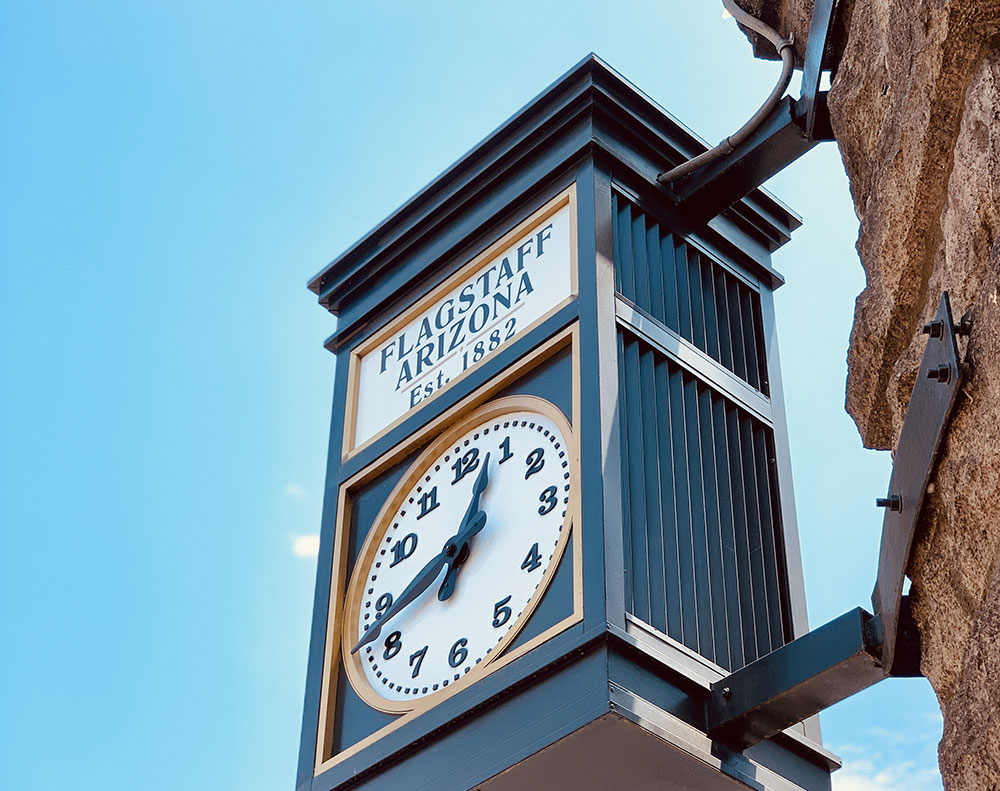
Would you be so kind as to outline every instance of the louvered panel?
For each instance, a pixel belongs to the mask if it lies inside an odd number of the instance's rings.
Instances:
[[[693,345],[707,354],[766,396],[768,390],[759,294],[720,264],[681,238],[676,236],[626,198],[614,192],[614,239],[616,287],[621,294]]]
[[[623,497],[628,611],[724,668],[737,669],[786,642],[790,634],[784,554],[771,428],[623,327],[618,336]]]
[[[651,603],[649,589],[645,505],[645,474],[646,462],[643,453],[641,414],[641,400],[639,390],[639,344],[631,343],[623,345],[621,368],[630,372],[629,381],[622,377],[623,385],[627,384],[628,390],[622,403],[624,422],[624,441],[635,455],[635,463],[627,467],[626,496],[624,500],[626,507],[625,519],[629,522],[631,534],[630,547],[632,561],[628,574],[631,580],[632,613],[643,621],[650,622]]]

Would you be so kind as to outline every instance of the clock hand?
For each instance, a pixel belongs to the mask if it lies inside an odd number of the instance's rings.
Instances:
[[[481,470],[473,486],[471,501],[464,517],[460,524],[458,534],[455,539],[456,550],[438,594],[438,600],[443,601],[448,599],[454,591],[459,568],[463,565],[469,554],[469,542],[472,537],[482,530],[486,522],[486,515],[484,511],[478,510],[480,498],[489,481],[489,469],[490,453],[486,452]]]
[[[467,525],[475,518],[476,513],[479,509],[479,501],[482,493],[488,485],[489,477],[489,469],[490,453],[486,452],[481,470],[473,486],[472,493],[472,497],[468,508],[462,520],[459,525],[458,533],[460,538]]]
[[[381,618],[375,621],[364,634],[350,653],[354,654],[365,645],[377,639],[383,625],[415,599],[434,582],[441,570],[450,560],[447,548],[430,560],[409,584]]]
[[[438,593],[438,600],[445,601],[453,594],[457,577],[457,573],[469,555],[469,539],[474,535],[482,530],[486,523],[486,512],[478,511],[469,525],[454,541],[455,555],[450,564]]]

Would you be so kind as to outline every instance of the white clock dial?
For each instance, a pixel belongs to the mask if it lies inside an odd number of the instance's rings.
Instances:
[[[354,571],[349,610],[343,646],[371,689],[394,710],[410,709],[415,701],[442,691],[496,656],[519,629],[544,590],[564,546],[573,481],[568,425],[558,410],[542,400],[522,397],[498,401],[475,413],[433,445],[405,476],[373,529]],[[504,401],[523,407],[503,410]],[[524,408],[524,404],[546,407],[542,409]]]

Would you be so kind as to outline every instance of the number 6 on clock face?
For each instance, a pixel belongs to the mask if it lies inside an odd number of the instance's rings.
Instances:
[[[422,701],[481,673],[500,655],[535,610],[561,558],[570,533],[575,475],[574,443],[569,422],[555,406],[537,397],[515,396],[492,401],[472,412],[433,441],[402,477],[371,528],[357,560],[347,591],[342,653],[351,683],[366,702],[383,711],[406,712]]]

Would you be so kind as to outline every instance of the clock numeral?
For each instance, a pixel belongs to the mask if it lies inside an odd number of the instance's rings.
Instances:
[[[453,484],[457,483],[467,474],[478,468],[479,464],[479,449],[474,447],[469,450],[462,456],[456,459],[455,463],[451,466],[455,471],[455,476],[451,483]]]
[[[512,611],[510,607],[506,606],[511,599],[510,595],[509,595],[495,604],[492,625],[496,628],[502,627],[509,620],[512,615]]]
[[[541,566],[541,556],[538,550],[538,544],[536,541],[533,545],[521,565],[521,569],[528,571],[530,573]]]
[[[384,642],[385,649],[383,653],[383,658],[386,660],[392,659],[402,649],[401,632],[399,631],[394,631],[388,636]]]
[[[511,453],[509,448],[510,442],[510,436],[507,436],[498,446],[504,451],[504,455],[499,459],[498,464],[501,464],[513,457],[514,454]]]
[[[392,550],[394,557],[393,561],[389,565],[390,568],[396,565],[411,556],[417,547],[418,542],[418,538],[416,534],[410,533],[393,545]]]
[[[437,499],[437,486],[434,486],[432,489],[424,493],[418,500],[420,507],[420,512],[415,519],[419,520],[438,507],[439,503]]]
[[[457,668],[467,659],[468,651],[466,647],[468,643],[467,638],[460,638],[452,647],[449,654],[449,663],[452,668]]]
[[[474,363],[478,362],[486,354],[487,348],[482,340],[474,344],[472,348],[471,362]],[[463,352],[463,370],[467,369],[470,364],[470,359],[468,350]],[[499,338],[497,344],[499,346]]]
[[[392,594],[387,592],[381,595],[377,600],[375,604],[375,609],[376,611],[375,616],[376,620],[382,617],[384,613],[391,605],[393,601],[393,597]]]
[[[409,664],[413,669],[411,677],[415,679],[418,676],[423,659],[428,649],[427,644],[423,648],[409,656]]]
[[[538,472],[544,467],[544,452],[543,448],[539,447],[530,452],[525,460],[528,468],[525,474],[525,479]]]
[[[557,503],[557,497],[556,499],[557,490],[556,486],[549,486],[539,495],[539,500],[542,504],[538,509],[538,513],[544,516],[554,509]]]

